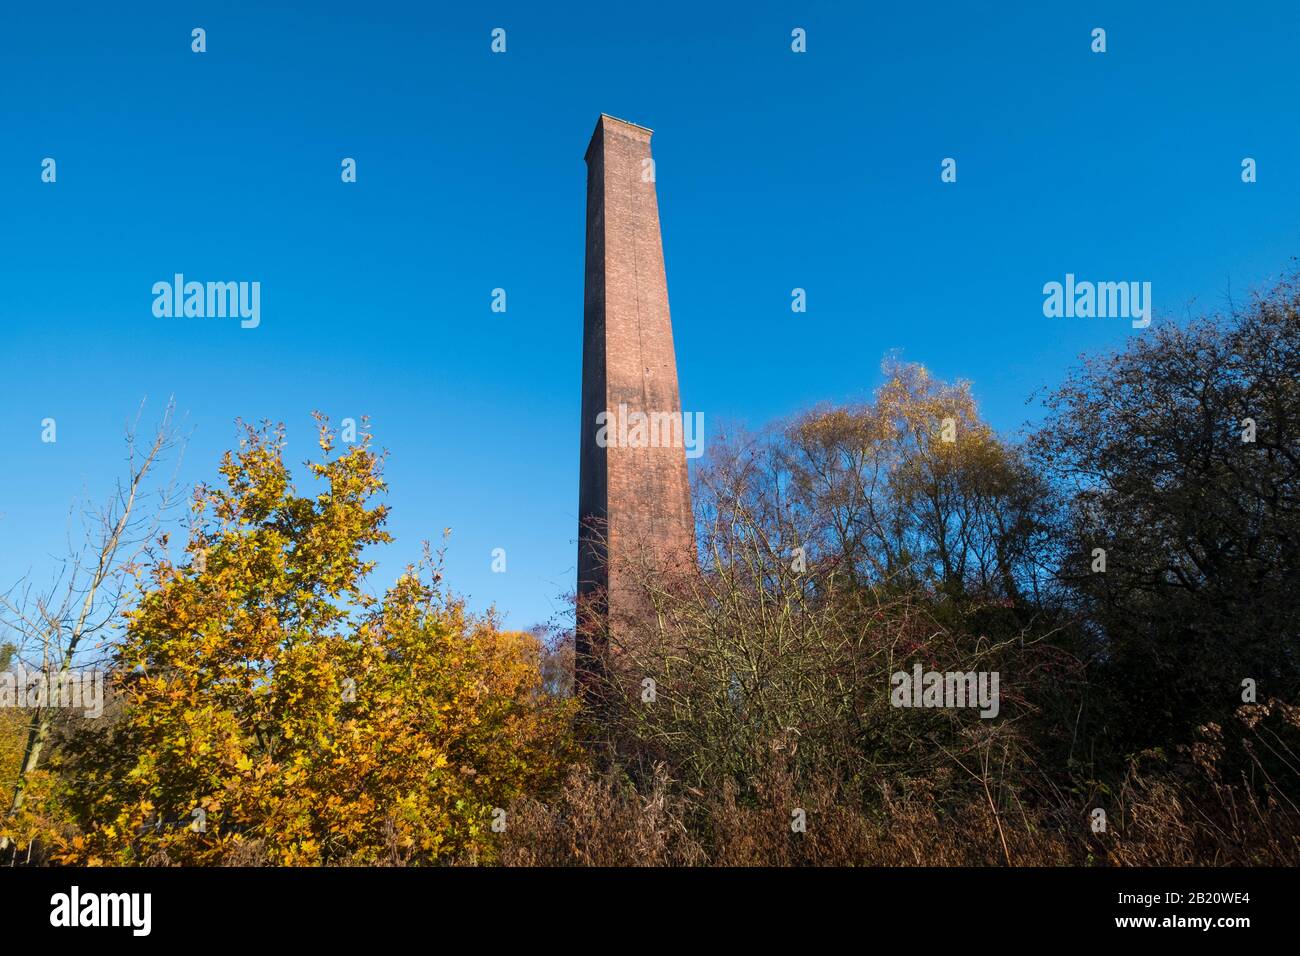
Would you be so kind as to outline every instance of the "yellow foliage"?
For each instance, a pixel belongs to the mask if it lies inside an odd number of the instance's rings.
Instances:
[[[30,714],[22,709],[10,708],[0,708],[0,793],[11,793],[17,780],[29,727]]]
[[[333,436],[321,422],[322,461],[308,466],[327,489],[313,498],[296,496],[282,459],[283,429],[247,429],[237,453],[227,453],[220,468],[226,488],[196,490],[189,565],[156,564],[142,586],[118,654],[114,686],[126,703],[121,719],[105,733],[88,732],[66,746],[12,829],[21,842],[41,837],[61,863],[134,865],[151,860],[198,865],[219,863],[256,844],[261,860],[284,865],[423,863],[490,859],[494,854],[493,811],[519,796],[539,793],[558,783],[574,754],[569,732],[572,704],[542,693],[538,643],[530,635],[500,631],[439,590],[432,566],[411,567],[381,599],[365,594],[363,548],[387,542],[385,507],[368,503],[382,489],[381,458],[369,449],[369,436],[332,458]]]

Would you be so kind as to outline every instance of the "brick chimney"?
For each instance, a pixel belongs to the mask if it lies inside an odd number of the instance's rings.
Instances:
[[[644,597],[634,583],[639,568],[649,565],[665,574],[694,565],[694,534],[685,450],[681,442],[666,442],[660,427],[658,448],[637,441],[636,415],[657,416],[661,425],[674,415],[680,437],[682,420],[650,140],[652,130],[601,114],[585,155],[588,168],[579,515],[577,667],[580,688],[588,684],[607,641],[616,654],[631,624],[647,609]],[[603,412],[605,442],[599,440]]]

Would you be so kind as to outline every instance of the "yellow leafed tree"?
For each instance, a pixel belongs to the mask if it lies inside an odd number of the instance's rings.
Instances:
[[[187,564],[160,562],[140,572],[139,599],[128,618],[113,677],[116,719],[74,737],[29,785],[29,805],[7,828],[20,847],[36,839],[60,862],[86,864],[262,862],[291,865],[466,862],[491,860],[505,808],[514,797],[541,793],[557,782],[573,753],[569,735],[571,703],[542,693],[537,639],[470,616],[459,601],[443,592],[432,560],[411,567],[380,599],[364,592],[366,548],[388,542],[385,507],[371,502],[385,487],[368,435],[335,456],[333,433],[320,421],[321,460],[308,466],[325,488],[313,497],[297,496],[282,458],[283,429],[246,428],[239,448],[220,465],[225,487],[196,489]]]

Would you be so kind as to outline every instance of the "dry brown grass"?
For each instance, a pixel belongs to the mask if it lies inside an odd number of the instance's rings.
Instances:
[[[957,785],[958,774],[910,778],[861,792],[824,777],[801,785],[783,760],[775,758],[743,790],[730,782],[711,794],[675,784],[661,764],[641,791],[616,772],[575,769],[558,795],[548,802],[520,801],[512,807],[499,861],[508,866],[1014,866],[1223,866],[1300,864],[1300,812],[1276,781],[1265,779],[1264,764],[1252,756],[1263,745],[1291,754],[1281,733],[1300,728],[1300,709],[1275,701],[1241,708],[1234,728],[1242,734],[1231,742],[1217,726],[1204,727],[1201,741],[1171,760],[1151,755],[1134,762],[1112,797],[1103,789],[1074,799],[1056,790],[1054,801],[1013,793],[1005,780],[993,788]],[[1106,832],[1093,833],[1089,814],[1098,806],[1108,811]],[[791,830],[792,810],[804,810],[806,831]],[[1223,768],[1236,755],[1239,779],[1225,781]]]

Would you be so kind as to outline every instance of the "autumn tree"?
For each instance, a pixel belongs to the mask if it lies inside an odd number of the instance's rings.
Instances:
[[[1002,606],[1033,592],[1051,504],[1048,490],[1029,473],[1023,455],[981,421],[969,385],[943,383],[919,366],[888,362],[885,383],[871,402],[815,410],[757,435],[732,434],[714,443],[694,482],[700,574],[674,582],[646,567],[638,579],[652,612],[623,644],[606,700],[622,704],[601,717],[621,759],[644,784],[663,768],[690,793],[731,793],[760,806],[780,777],[797,790],[828,786],[847,801],[879,802],[882,787],[928,781],[958,790],[973,787],[980,803],[1013,801],[1012,791],[989,776],[1019,771],[1027,761],[1022,725],[1039,712],[1025,684],[1053,655],[1031,613],[1022,621]],[[998,720],[984,720],[972,709],[903,710],[890,703],[891,675],[917,663],[929,670],[1000,672],[1004,681]],[[988,603],[1007,620],[987,619]]]
[[[1100,728],[1120,752],[1185,739],[1205,720],[1223,721],[1243,700],[1244,680],[1254,681],[1258,697],[1295,701],[1300,693],[1300,292],[1293,278],[1231,313],[1153,327],[1115,353],[1087,359],[1049,399],[1050,415],[1034,439],[1037,457],[1071,502],[1060,540],[1060,576],[1091,635],[1095,682],[1109,693],[1110,703],[1099,712]]]
[[[780,533],[782,549],[800,548],[808,561],[835,561],[840,577],[858,585],[890,585],[905,591],[924,587],[950,597],[1013,602],[1036,596],[1047,576],[1054,505],[1051,489],[1037,476],[1021,449],[996,434],[980,417],[969,383],[940,381],[921,365],[890,359],[882,367],[886,380],[871,402],[815,408],[756,440],[744,440],[744,450],[722,452],[722,468],[746,473],[747,507],[759,522]]]
[[[567,762],[569,704],[542,694],[536,639],[499,630],[491,618],[477,619],[441,588],[437,562],[430,558],[410,568],[380,597],[366,591],[370,549],[388,543],[381,458],[366,435],[337,454],[334,434],[320,421],[321,460],[307,464],[320,493],[299,496],[283,459],[284,428],[245,428],[239,447],[221,463],[222,486],[196,488],[185,562],[157,561],[140,573],[139,594],[114,662],[114,689],[124,702],[122,716],[110,727],[71,739],[42,783],[41,798],[11,828],[20,839],[45,841],[62,862],[96,864],[266,862],[291,865],[455,862],[491,858],[504,807],[517,795],[544,792]]]

